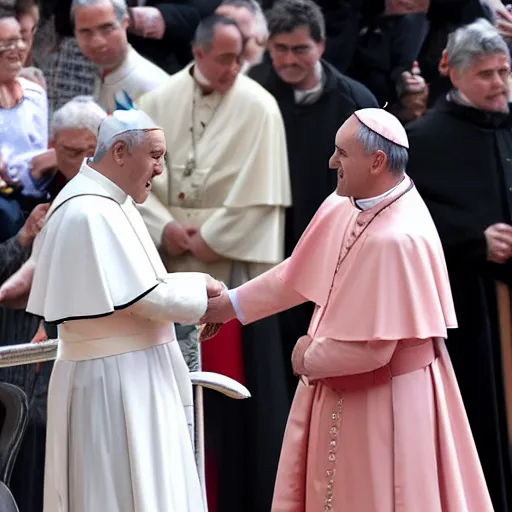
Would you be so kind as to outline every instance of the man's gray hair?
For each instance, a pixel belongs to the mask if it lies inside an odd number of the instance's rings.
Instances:
[[[257,32],[260,38],[265,42],[268,38],[269,32],[268,27],[267,20],[260,3],[256,0],[223,0],[219,6],[219,7],[226,6],[232,6],[238,8],[244,8],[251,12],[254,17],[257,28]]]
[[[55,140],[60,131],[67,129],[88,129],[93,135],[97,136],[100,124],[107,117],[107,113],[97,104],[91,96],[77,96],[65,104],[53,114],[50,126],[50,140]]]
[[[393,173],[399,174],[405,170],[408,160],[408,151],[407,149],[388,140],[361,123],[360,124],[356,139],[364,147],[364,151],[367,156],[375,153],[380,150],[387,155],[387,168]]]
[[[215,36],[215,31],[218,26],[232,26],[236,28],[240,34],[242,40],[244,39],[236,22],[230,18],[215,13],[200,21],[197,27],[193,41],[193,45],[201,46],[204,51],[208,52],[211,50]]]
[[[119,134],[108,140],[98,140],[97,146],[93,158],[93,162],[97,163],[102,160],[111,148],[118,142],[122,142],[126,145],[128,152],[133,153],[143,141],[147,131],[145,130],[132,130]]]
[[[119,22],[121,22],[128,17],[128,9],[127,4],[125,0],[72,0],[70,12],[71,21],[74,25],[75,12],[77,8],[82,7],[86,7],[105,3],[109,3],[113,6],[116,17]]]
[[[448,60],[448,66],[457,70],[463,70],[472,64],[476,59],[501,53],[506,54],[510,60],[510,52],[507,44],[498,31],[490,22],[484,19],[480,19],[470,24],[462,27],[452,32],[449,36],[446,48]]]

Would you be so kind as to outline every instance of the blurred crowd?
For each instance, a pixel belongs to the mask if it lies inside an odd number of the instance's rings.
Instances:
[[[288,257],[320,204],[336,188],[336,172],[327,168],[337,129],[356,110],[368,107],[387,108],[407,126],[411,147],[408,171],[428,205],[444,244],[460,327],[448,344],[496,511],[512,511],[512,474],[509,451],[512,430],[512,357],[502,320],[504,307],[510,313],[508,291],[496,294],[495,282],[508,287],[512,280],[508,264],[512,251],[512,122],[509,111],[512,8],[499,0],[204,0],[40,0],[0,0],[0,285],[27,260],[51,201],[95,151],[99,124],[116,109],[142,108],[165,130],[168,150],[166,176],[156,179],[153,194],[140,210],[169,271],[206,271],[234,287]],[[202,367],[227,374],[247,384],[254,397],[252,406],[206,400],[207,421],[211,409],[212,463],[208,466],[210,510],[268,512],[284,425],[296,382],[288,363],[295,341],[306,332],[313,305],[305,304],[248,330],[226,325],[217,345],[204,347]],[[21,387],[30,399],[30,420],[10,484],[21,512],[41,512],[47,391],[52,362],[0,370],[0,379]],[[0,345],[34,342],[57,337],[57,328],[22,310],[0,307]],[[190,369],[199,367],[195,326],[179,326],[178,338]],[[238,53],[232,23],[243,38],[243,51]],[[262,336],[277,340],[271,345],[257,342]]]

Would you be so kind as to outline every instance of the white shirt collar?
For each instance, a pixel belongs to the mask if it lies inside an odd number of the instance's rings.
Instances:
[[[312,103],[317,100],[321,93],[323,89],[323,71],[322,66],[320,61],[317,61],[314,71],[318,81],[316,86],[311,89],[305,90],[294,89],[294,95],[296,103]],[[309,101],[305,101],[306,96],[312,99]]]
[[[85,176],[100,185],[104,189],[107,194],[120,204],[123,204],[129,197],[121,188],[108,178],[94,169],[88,165],[88,161],[89,160],[85,159],[79,172],[81,174]]]
[[[410,178],[406,175],[405,175],[403,180],[397,185],[384,193],[379,195],[371,198],[359,199],[354,201],[357,207],[364,211],[369,209],[375,206],[383,200],[388,196],[395,191],[397,192],[401,192],[405,191],[411,182]]]

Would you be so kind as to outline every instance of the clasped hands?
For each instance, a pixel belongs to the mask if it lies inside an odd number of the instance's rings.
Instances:
[[[201,330],[200,340],[203,341],[212,337],[218,332],[222,324],[236,317],[236,314],[233,307],[226,288],[224,284],[216,280],[210,276],[206,274],[206,280],[208,303],[206,311],[199,323],[204,326]]]
[[[214,252],[208,245],[201,236],[198,228],[184,225],[176,221],[171,221],[165,227],[162,236],[162,248],[171,256],[179,256],[187,252],[189,252],[200,261],[204,263],[211,263],[220,260],[221,256]]]

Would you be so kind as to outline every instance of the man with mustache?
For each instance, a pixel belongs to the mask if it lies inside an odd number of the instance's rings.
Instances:
[[[512,510],[512,482],[510,448],[512,440],[512,369],[510,307],[510,287],[512,283],[512,123],[509,100],[510,53],[506,43],[495,28],[483,19],[455,31],[450,35],[440,68],[450,79],[452,88],[424,117],[408,127],[411,150],[408,170],[429,208],[443,243],[459,326],[457,330],[450,332],[447,343],[495,509],[500,512]]]
[[[137,105],[163,127],[168,149],[167,169],[155,181],[153,192],[141,208],[143,217],[169,271],[203,271],[230,285],[242,283],[272,267],[283,259],[285,209],[291,202],[284,126],[277,102],[264,88],[240,72],[244,57],[244,39],[235,21],[219,15],[214,15],[201,21],[197,29],[193,46],[194,62],[171,77],[163,86],[143,96]],[[268,511],[288,406],[277,320],[273,318],[240,332],[240,324],[235,320],[219,335],[225,338],[219,345],[211,344],[202,348],[203,369],[223,373],[246,384],[254,399],[246,406],[205,395],[206,414],[214,399],[218,401],[213,408],[213,421],[208,422],[207,441],[219,449],[219,510],[223,512],[240,511]],[[257,342],[263,337],[275,339],[270,353]],[[215,430],[220,439],[213,440],[211,435]]]
[[[205,510],[193,450],[193,401],[188,369],[176,341],[173,322],[194,323],[205,313],[208,297],[219,293],[225,286],[202,273],[168,274],[135,206],[145,200],[151,189],[152,179],[161,173],[166,146],[162,130],[145,114],[132,110],[115,112],[101,124],[94,158],[84,162],[80,171],[63,189],[52,204],[30,260],[5,284],[6,289],[33,276],[27,310],[59,326],[59,353],[53,369],[48,398],[48,416],[44,511],[80,512],[107,511],[113,512],[166,511],[200,512]]]
[[[332,150],[332,140],[340,125],[358,109],[378,106],[375,97],[365,86],[343,75],[322,58],[326,39],[325,21],[320,9],[312,0],[278,0],[267,14],[270,34],[268,44],[269,60],[251,70],[250,75],[271,93],[277,100],[285,124],[293,206],[286,211],[285,234],[285,257],[290,256],[301,235],[320,205],[336,186],[336,175],[329,170],[327,163]],[[279,318],[283,338],[284,358],[288,361],[297,339],[306,329],[313,310],[312,304],[307,303],[282,313]],[[287,366],[288,388],[291,402],[298,381]]]

